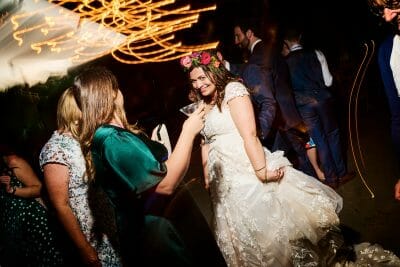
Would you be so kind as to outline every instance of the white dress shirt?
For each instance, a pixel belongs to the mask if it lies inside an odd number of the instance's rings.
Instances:
[[[394,37],[392,51],[390,59],[390,65],[392,72],[394,80],[395,85],[398,93],[399,98],[400,96],[400,35],[395,35]]]

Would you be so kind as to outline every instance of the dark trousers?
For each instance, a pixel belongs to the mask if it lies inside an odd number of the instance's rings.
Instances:
[[[316,177],[315,172],[308,158],[306,150],[305,145],[309,138],[308,134],[303,133],[298,130],[294,129],[290,129],[285,131],[279,129],[276,133],[273,145],[272,146],[272,151],[280,150],[284,151],[286,156],[294,163],[294,167],[311,176]],[[289,155],[293,151],[293,158]]]
[[[343,177],[347,172],[342,151],[339,128],[336,115],[334,111],[334,103],[333,98],[328,98],[328,99],[317,101],[304,105],[298,107],[300,113],[308,129],[310,135],[314,141],[317,147],[319,157],[325,176],[327,182],[333,182],[337,180],[337,178]]]

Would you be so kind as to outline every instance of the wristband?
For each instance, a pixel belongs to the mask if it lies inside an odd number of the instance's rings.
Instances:
[[[264,178],[263,183],[268,183],[269,181],[268,180],[267,169],[265,172],[265,180]]]

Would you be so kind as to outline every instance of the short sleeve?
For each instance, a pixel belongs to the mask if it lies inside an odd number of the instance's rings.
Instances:
[[[39,162],[41,170],[43,171],[44,164],[45,165],[51,163],[55,163],[64,165],[68,166],[69,164],[65,152],[60,145],[54,142],[49,142],[47,143],[46,143],[41,152],[39,158]]]
[[[105,160],[115,176],[121,183],[128,187],[124,189],[136,191],[138,194],[150,188],[159,183],[162,178],[166,175],[166,167],[165,163],[160,162],[154,157],[149,148],[142,140],[133,134],[127,131],[114,134],[106,138],[103,144],[103,155]]]
[[[238,82],[231,82],[229,83],[228,83],[225,89],[225,93],[224,102],[228,103],[228,102],[234,98],[241,96],[248,96],[249,94],[248,90],[247,89],[242,83]]]

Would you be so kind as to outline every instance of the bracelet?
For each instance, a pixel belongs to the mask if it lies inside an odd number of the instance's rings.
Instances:
[[[263,183],[268,183],[269,181],[268,180],[267,169],[265,172],[265,181],[264,179]]]
[[[264,165],[264,166],[260,168],[255,170],[255,172],[261,171],[262,170],[266,168],[266,165]]]

